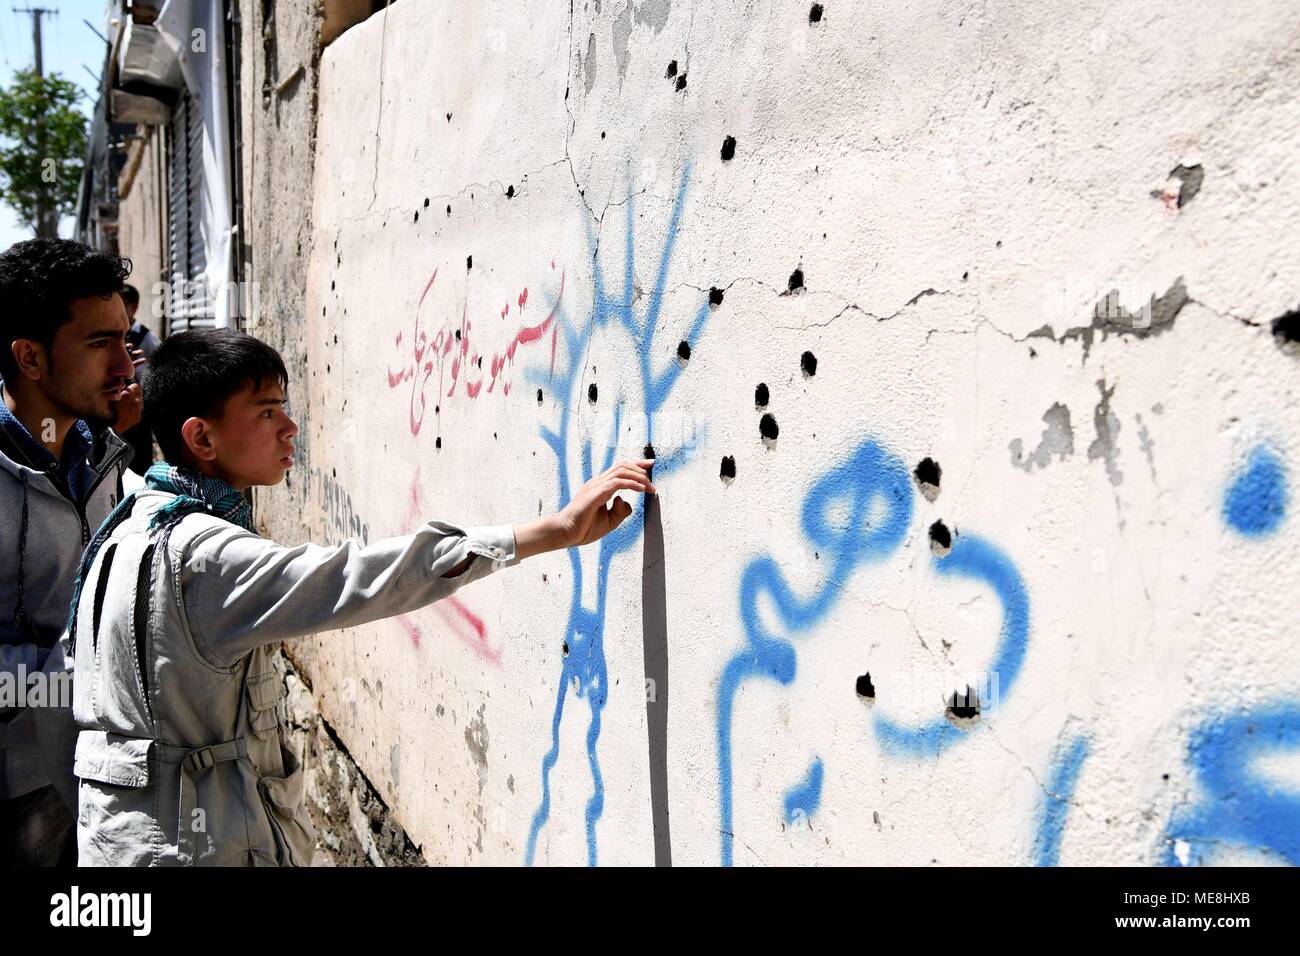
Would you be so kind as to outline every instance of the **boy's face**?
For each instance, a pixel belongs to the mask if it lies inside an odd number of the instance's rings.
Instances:
[[[213,456],[209,460],[214,472],[240,490],[256,485],[274,485],[279,483],[292,465],[293,443],[299,429],[285,411],[286,400],[281,386],[274,382],[260,387],[248,386],[226,400],[220,421],[204,421],[209,444],[206,450]]]

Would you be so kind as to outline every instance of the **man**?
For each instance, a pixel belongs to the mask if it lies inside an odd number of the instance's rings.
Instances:
[[[80,782],[79,852],[81,865],[310,865],[315,837],[305,809],[301,763],[284,741],[279,709],[285,686],[271,663],[271,649],[284,640],[361,624],[415,610],[531,555],[595,542],[626,519],[633,509],[621,499],[605,504],[619,490],[655,492],[647,470],[653,461],[622,462],[582,486],[562,512],[516,525],[465,528],[432,519],[409,535],[363,544],[281,546],[256,534],[244,493],[250,486],[278,484],[292,465],[297,427],[284,410],[287,370],[275,349],[242,332],[215,328],[172,335],[155,353],[145,385],[145,407],[165,459],[148,469],[145,488],[124,500],[105,521],[85,553],[63,651],[76,666],[74,710],[78,728],[74,771]]]
[[[38,674],[64,627],[82,552],[93,531],[121,498],[121,475],[131,451],[108,427],[127,428],[140,420],[140,387],[131,383],[135,366],[126,348],[127,316],[120,294],[130,263],[71,240],[40,239],[17,243],[0,256],[0,511],[6,516],[0,524],[0,680],[10,693],[0,700],[0,865],[51,865],[71,862],[75,853],[75,820],[52,787],[35,735],[32,708],[17,706],[32,674]]]
[[[136,360],[151,358],[161,343],[151,329],[136,318],[140,299],[138,290],[132,284],[126,284],[121,293],[130,325],[126,340]],[[130,468],[142,477],[152,463],[153,455],[153,442],[152,433],[147,421],[142,420],[139,424],[121,433],[121,437],[130,445],[133,451]],[[136,375],[137,381],[142,382],[148,367],[138,367]]]

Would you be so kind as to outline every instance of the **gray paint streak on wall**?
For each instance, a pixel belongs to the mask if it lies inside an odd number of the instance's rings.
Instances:
[[[400,746],[400,742],[395,742],[390,749],[390,766],[394,789],[397,788],[400,782],[400,767],[401,763]]]
[[[614,50],[620,81],[624,78],[630,58],[628,47],[632,26],[632,5],[630,1],[612,24],[612,38]]]
[[[651,27],[655,35],[659,34],[666,24],[671,8],[671,0],[647,0],[638,7],[629,0],[612,25],[612,39],[621,84],[630,61],[629,44],[633,22]]]
[[[1111,412],[1110,403],[1115,387],[1106,388],[1104,378],[1096,382],[1101,393],[1101,398],[1094,411],[1094,424],[1097,436],[1088,448],[1088,460],[1104,459],[1107,473],[1112,485],[1117,486],[1122,483],[1123,475],[1117,465],[1118,450],[1117,440],[1121,427],[1118,417]]]
[[[586,93],[590,93],[594,86],[595,80],[595,65],[594,61],[596,41],[595,34],[590,33],[588,42],[586,56],[580,60],[580,68],[584,78],[584,88]]]
[[[1046,426],[1036,449],[1026,457],[1023,452],[1023,444],[1021,439],[1015,439],[1010,443],[1011,463],[1029,473],[1036,467],[1041,470],[1049,464],[1053,454],[1057,454],[1062,461],[1074,451],[1073,434],[1068,406],[1056,402],[1041,417]]]

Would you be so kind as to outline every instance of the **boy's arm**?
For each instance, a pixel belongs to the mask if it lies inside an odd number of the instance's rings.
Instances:
[[[254,647],[318,632],[348,627],[402,614],[434,602],[501,567],[509,567],[532,555],[595,542],[632,514],[632,506],[615,494],[620,491],[657,493],[647,471],[654,461],[645,458],[637,462],[620,462],[585,483],[559,513],[522,524],[466,528],[431,520],[413,534],[364,545],[352,539],[332,548],[308,543],[289,549],[223,521],[174,546],[182,548],[180,582],[184,613],[199,650],[212,662],[228,667]]]
[[[198,535],[184,551],[181,574],[181,588],[186,618],[200,650],[214,663],[227,667],[254,647],[315,633],[358,625],[412,611],[453,594],[457,589],[502,567],[512,566],[522,561],[511,525],[465,528],[431,520],[413,534],[381,540],[366,546],[354,539],[329,548],[308,543],[290,549],[229,524]]]

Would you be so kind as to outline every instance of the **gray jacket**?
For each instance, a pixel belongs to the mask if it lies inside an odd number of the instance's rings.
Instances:
[[[332,548],[309,544],[286,548],[209,514],[187,514],[167,534],[147,530],[153,512],[174,497],[162,491],[137,492],[131,514],[105,541],[87,573],[78,610],[72,663],[76,665],[74,712],[77,729],[74,772],[79,781],[78,849],[81,865],[308,865],[316,842],[303,801],[301,765],[283,737],[283,684],[271,665],[269,648],[280,641],[405,613],[438,600],[497,569],[519,563],[510,525],[467,529],[431,520],[412,534],[364,545],[352,539]],[[479,555],[458,577],[442,577],[470,555]]]
[[[39,672],[67,623],[76,575],[85,545],[121,496],[121,474],[131,454],[129,446],[107,429],[95,441],[92,466],[97,479],[81,508],[68,499],[47,475],[10,456],[19,454],[0,432],[0,560],[0,677],[6,692],[26,683],[25,677]],[[5,706],[0,699],[0,800],[19,796],[50,783],[34,733],[32,707]]]

